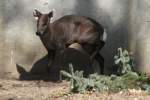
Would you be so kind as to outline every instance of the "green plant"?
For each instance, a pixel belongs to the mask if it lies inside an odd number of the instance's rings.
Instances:
[[[148,75],[140,73],[135,72],[131,69],[133,69],[133,57],[129,54],[127,50],[123,50],[120,48],[118,49],[118,53],[115,57],[115,62],[119,67],[118,72],[120,75],[121,76],[113,75],[108,76],[104,75],[92,74],[87,78],[84,78],[83,75],[83,71],[76,71],[74,72],[72,64],[69,64],[69,72],[63,71],[60,72],[62,75],[70,79],[70,91],[73,92],[78,92],[83,93],[86,91],[100,91],[98,92],[107,91],[118,92],[118,91],[135,88],[136,89],[142,89],[147,91],[150,92],[150,75]]]
[[[120,75],[130,72],[134,71],[133,70],[133,58],[131,54],[128,54],[130,53],[126,50],[122,50],[122,48],[118,48],[117,52],[118,50],[118,52],[114,57],[114,62],[115,64],[118,68],[117,73]]]
[[[72,64],[69,64],[69,69],[70,73],[69,73],[65,71],[61,71],[60,73],[66,77],[70,78],[70,91],[73,92],[78,92],[83,93],[88,90],[88,91],[92,91],[94,90],[99,91],[106,90],[108,88],[105,81],[107,81],[106,77],[100,76],[96,74],[92,74],[88,77],[90,78],[84,78],[83,75],[83,71],[78,71],[74,72],[73,69],[73,68]]]
[[[70,73],[67,72],[62,70],[60,73],[61,74],[66,77],[69,78],[70,78],[70,90],[73,92],[77,92],[86,90],[85,89],[85,84],[82,82],[86,80],[87,79],[83,78],[83,71],[76,71],[74,74],[73,65],[71,64],[69,64],[69,69]]]

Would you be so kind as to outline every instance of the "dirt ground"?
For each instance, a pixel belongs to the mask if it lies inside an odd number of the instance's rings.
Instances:
[[[91,93],[89,92],[85,94],[70,94],[68,93],[69,89],[69,83],[64,81],[60,83],[59,82],[55,83],[53,82],[35,81],[26,81],[10,80],[0,79],[0,100],[150,100],[150,95],[140,90],[135,90],[133,89],[126,92],[112,93]]]

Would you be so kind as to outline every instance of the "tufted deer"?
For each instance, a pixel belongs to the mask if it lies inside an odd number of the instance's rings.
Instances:
[[[33,13],[34,17],[37,17],[37,31],[36,33],[40,38],[42,42],[46,48],[48,52],[49,60],[49,65],[51,65],[54,59],[55,54],[56,50],[64,50],[70,45],[74,43],[76,43],[80,44],[85,51],[89,54],[91,59],[91,64],[93,60],[94,59],[98,60],[98,61],[101,66],[101,74],[103,74],[104,65],[104,61],[103,57],[99,54],[100,49],[104,46],[105,42],[103,39],[106,38],[106,34],[104,34],[104,28],[98,23],[94,20],[90,18],[82,16],[70,15],[68,15],[64,16],[57,20],[52,23],[51,24],[51,19],[53,16],[53,11],[50,12],[46,14],[42,14],[40,11],[36,10]]]

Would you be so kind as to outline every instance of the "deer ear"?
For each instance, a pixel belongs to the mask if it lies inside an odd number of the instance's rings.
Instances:
[[[53,17],[53,11],[49,12],[48,16],[49,18]]]
[[[41,12],[35,9],[33,13],[33,16],[35,17],[39,17],[43,14]]]

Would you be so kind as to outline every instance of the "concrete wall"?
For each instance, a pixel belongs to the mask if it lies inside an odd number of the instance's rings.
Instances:
[[[140,69],[140,67],[146,69],[141,71],[150,72],[149,67],[149,61],[150,59],[148,55],[149,53],[149,38],[148,40],[149,32],[149,8],[150,2],[147,0],[37,0],[7,0],[3,1],[1,0],[0,3],[0,18],[0,33],[0,68],[3,70],[0,70],[0,76],[2,77],[7,76],[5,77],[17,76],[16,67],[16,63],[21,65],[25,67],[25,69],[29,71],[35,62],[39,59],[46,55],[46,51],[41,42],[39,38],[35,35],[36,27],[36,21],[32,15],[32,11],[36,8],[45,13],[50,11],[53,7],[56,11],[54,15],[54,20],[64,15],[69,14],[75,14],[87,16],[91,17],[101,23],[106,29],[108,34],[108,38],[105,46],[101,52],[105,59],[106,72],[108,68],[109,70],[113,64],[113,57],[118,47],[128,48],[130,50],[134,52],[137,67]]]
[[[131,52],[132,50],[135,56],[135,64],[137,68],[137,70],[139,70],[145,72],[150,73],[150,55],[149,57],[150,51],[150,38],[149,40],[150,32],[150,1],[148,0],[132,0],[132,6],[130,12],[129,28],[130,32],[129,31],[130,36],[130,40],[129,38],[130,43],[129,45]]]

